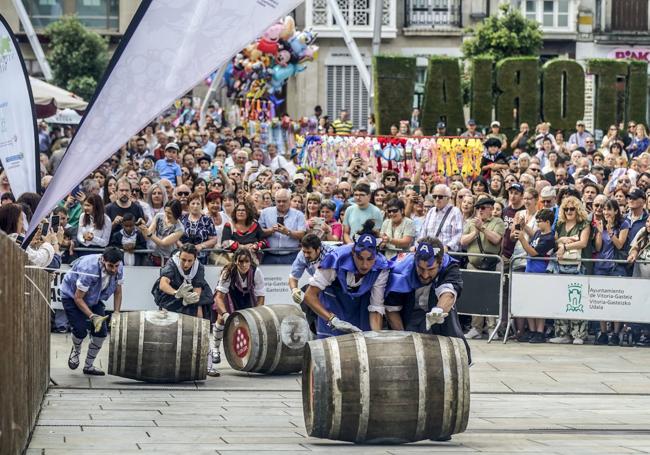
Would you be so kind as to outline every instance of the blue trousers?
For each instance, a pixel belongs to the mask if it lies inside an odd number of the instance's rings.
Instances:
[[[102,337],[106,337],[108,332],[106,321],[104,321],[99,332],[95,332],[94,326],[82,311],[77,306],[73,299],[63,298],[62,300],[63,306],[69,321],[74,336],[80,339],[84,339],[90,330],[91,336]],[[104,303],[100,301],[96,304],[91,306],[89,304],[89,309],[95,314],[101,316],[105,316],[105,308]]]

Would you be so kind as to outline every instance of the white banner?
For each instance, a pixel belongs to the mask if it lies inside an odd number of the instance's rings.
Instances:
[[[160,275],[159,267],[127,266],[124,269],[124,278],[122,311],[130,311],[153,310],[157,309],[150,291]],[[292,266],[278,265],[261,265],[261,270],[265,280],[266,291],[265,304],[288,304],[293,303],[288,285],[288,279]],[[60,286],[65,273],[55,273],[51,291],[51,302],[54,309],[62,309]],[[205,277],[213,290],[216,286],[222,267],[208,266],[205,269]],[[114,305],[112,297],[106,303],[106,308],[112,310]],[[300,285],[307,284],[308,278],[306,273],[300,281]],[[71,266],[63,265],[61,271],[69,270]]]
[[[30,224],[30,229],[35,227],[73,188],[132,137],[179,97],[185,94],[258,36],[275,21],[288,13],[303,0],[143,0],[112,59],[111,64],[69,147],[34,216],[36,221]]]
[[[513,317],[532,317],[554,319],[564,319],[650,323],[650,283],[647,279],[598,276],[513,273],[512,282],[511,313]]]
[[[0,158],[10,183],[13,194],[17,198],[25,192],[36,192],[37,164],[40,170],[40,161],[36,160],[37,152],[36,125],[31,88],[20,50],[5,19],[0,15]]]

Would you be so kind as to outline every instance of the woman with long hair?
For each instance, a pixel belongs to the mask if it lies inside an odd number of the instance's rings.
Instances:
[[[179,221],[182,215],[182,208],[181,203],[177,200],[171,200],[166,203],[164,207],[164,211],[156,214],[148,227],[144,223],[138,227],[146,238],[154,244],[154,252],[150,257],[152,263],[156,266],[164,265],[175,249],[178,241],[180,240],[184,233],[183,225]]]
[[[222,244],[224,248],[233,252],[240,248],[247,248],[255,252],[268,247],[268,243],[264,236],[262,228],[258,223],[255,218],[256,213],[254,208],[249,202],[240,202],[235,205],[232,221],[225,224],[222,236]]]
[[[511,230],[511,239],[515,240],[515,231],[520,231],[520,236],[525,236],[527,240],[531,239],[538,229],[536,221],[537,208],[539,199],[539,193],[533,188],[529,188],[524,191],[523,198],[524,209],[516,213],[513,227]],[[514,259],[511,266],[514,271],[523,272],[526,267],[527,259]],[[513,257],[525,255],[525,251],[520,241],[516,241],[512,256]],[[518,225],[519,229],[516,229]]]
[[[331,241],[341,241],[343,234],[343,228],[341,223],[335,219],[336,205],[332,200],[324,200],[320,206],[320,217],[323,221],[321,228],[323,232],[322,240]]]
[[[471,191],[474,196],[477,197],[482,194],[487,194],[488,190],[488,185],[486,181],[481,177],[480,176],[473,179],[471,185]]]
[[[205,208],[206,203],[205,201],[205,197],[208,191],[208,184],[204,179],[199,177],[194,180],[192,187],[192,192],[198,194],[201,199],[202,208]]]
[[[291,198],[290,207],[294,209],[304,213],[305,204],[304,203],[304,199],[302,195],[297,193],[294,193]]]
[[[633,275],[634,277],[650,278],[650,217],[648,217],[645,223],[645,227],[638,232],[632,241],[627,261],[630,263],[634,264]],[[645,263],[638,263],[637,261],[647,262]]]
[[[500,198],[504,196],[504,180],[502,175],[498,173],[491,173],[488,192],[492,198]]]
[[[213,366],[220,362],[220,346],[226,322],[231,313],[240,310],[264,305],[265,295],[265,284],[261,269],[257,267],[256,259],[252,250],[243,247],[235,250],[231,261],[221,270],[218,283],[215,289],[213,309],[217,312],[217,319],[213,329],[212,339],[210,344],[212,355]],[[211,376],[217,376],[216,369],[210,372]]]
[[[582,203],[577,197],[569,195],[562,198],[555,231],[557,263],[550,263],[553,273],[578,275],[583,273],[581,258],[588,245],[590,233],[590,225],[587,213]],[[577,320],[555,320],[555,337],[548,341],[555,344],[583,344],[587,336],[587,321]]]
[[[184,228],[184,234],[180,241],[184,244],[189,243],[195,245],[198,254],[197,258],[199,262],[205,265],[209,254],[208,250],[213,248],[217,242],[217,235],[216,230],[211,218],[203,213],[202,196],[198,193],[192,193],[188,198],[188,213],[183,215],[180,220]]]
[[[42,233],[42,224],[38,229],[26,251],[27,256],[30,263],[38,267],[48,267],[59,253],[60,255],[59,245],[63,238],[63,227],[60,227],[58,232],[54,232],[50,229],[47,233]],[[0,228],[11,240],[20,241],[19,236],[24,238],[26,217],[21,204],[11,203],[0,206]]]
[[[234,214],[236,199],[236,194],[232,192],[226,192],[222,194],[222,201],[221,201],[223,213],[227,216],[229,220],[234,219]]]
[[[97,194],[90,194],[83,203],[83,214],[80,218],[77,234],[77,245],[86,248],[103,248],[107,246],[110,240],[112,225],[111,219],[105,214],[104,205],[101,197]],[[80,256],[91,254],[96,252],[78,252]]]
[[[145,215],[149,216],[149,222],[150,224],[154,217],[160,213],[164,212],[164,208],[168,201],[167,192],[164,186],[159,182],[158,182],[151,185],[146,195],[146,201],[150,209],[150,214],[145,213]]]
[[[117,201],[117,178],[111,175],[106,177],[103,188],[102,195],[103,201],[105,205]]]
[[[471,194],[463,197],[460,204],[460,210],[463,217],[463,224],[474,217],[475,210],[474,206],[475,202],[475,197]]]
[[[647,132],[646,126],[640,123],[636,125],[635,134],[629,146],[627,147],[627,151],[630,158],[634,158],[639,156],[647,150],[650,145],[650,139]]]
[[[305,218],[310,229],[313,229],[313,220],[310,224],[310,220],[320,217],[320,209],[322,197],[319,193],[311,193],[307,196],[307,200],[305,210]]]
[[[611,260],[622,259],[630,228],[630,223],[625,217],[615,199],[608,199],[603,209],[603,220],[598,220],[596,223],[595,248],[597,260]],[[607,344],[615,346],[620,345],[620,332],[624,324],[618,321],[613,323],[613,331],[609,340],[607,332],[607,321],[600,321],[600,333],[596,340],[596,344]],[[625,264],[606,261],[608,262],[596,262],[594,266],[594,274],[598,275],[622,277],[626,275]]]

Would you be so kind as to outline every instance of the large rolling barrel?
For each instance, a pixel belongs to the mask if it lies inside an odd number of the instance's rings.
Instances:
[[[453,434],[463,432],[467,427],[470,401],[468,359],[462,339],[395,331],[358,333],[312,341],[305,348],[302,378],[303,410],[308,436],[344,441],[378,443],[413,442],[426,439],[446,440]]]
[[[139,312],[123,312],[112,316],[108,373],[114,375],[149,382],[178,382],[206,379],[210,328],[209,321],[190,316],[164,311],[143,311]]]
[[[303,353],[304,348],[309,338],[309,328],[304,314],[298,305],[265,305],[234,312],[227,320],[223,340],[226,357],[232,368],[242,371],[270,374],[284,374],[298,372],[302,369]]]

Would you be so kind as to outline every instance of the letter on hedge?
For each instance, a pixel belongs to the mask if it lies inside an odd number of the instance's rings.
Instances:
[[[539,117],[539,96],[538,57],[513,57],[504,59],[497,64],[496,81],[498,92],[496,107],[496,116],[504,129],[518,129],[518,123],[525,122],[535,126]]]
[[[599,129],[606,131],[609,126],[613,124],[617,124],[617,77],[622,76],[627,77],[628,71],[628,63],[624,61],[601,59],[588,60],[588,72],[595,75],[595,103],[594,107],[595,129]]]
[[[458,59],[454,58],[436,56],[429,59],[422,111],[422,123],[426,135],[434,134],[436,125],[441,120],[447,122],[447,130],[449,134],[455,134],[456,130],[464,128],[463,103],[461,93],[460,68]]]
[[[414,90],[416,78],[416,57],[374,56],[373,61],[373,73],[374,107],[377,134],[390,134],[390,125],[394,124],[398,125],[400,120],[407,120],[411,118]]]
[[[585,82],[584,71],[581,65],[574,60],[565,60],[557,59],[547,62],[543,67],[543,90],[542,94],[543,120],[550,123],[554,129],[570,130],[574,128],[577,120],[584,119],[584,102]]]
[[[470,117],[476,120],[477,124],[486,126],[490,124],[492,119],[493,95],[493,59],[484,57],[478,57],[472,60],[471,81],[471,112]]]
[[[632,121],[645,123],[647,107],[648,79],[647,73],[648,69],[648,61],[631,61],[629,64],[629,69],[627,97],[627,121]]]

